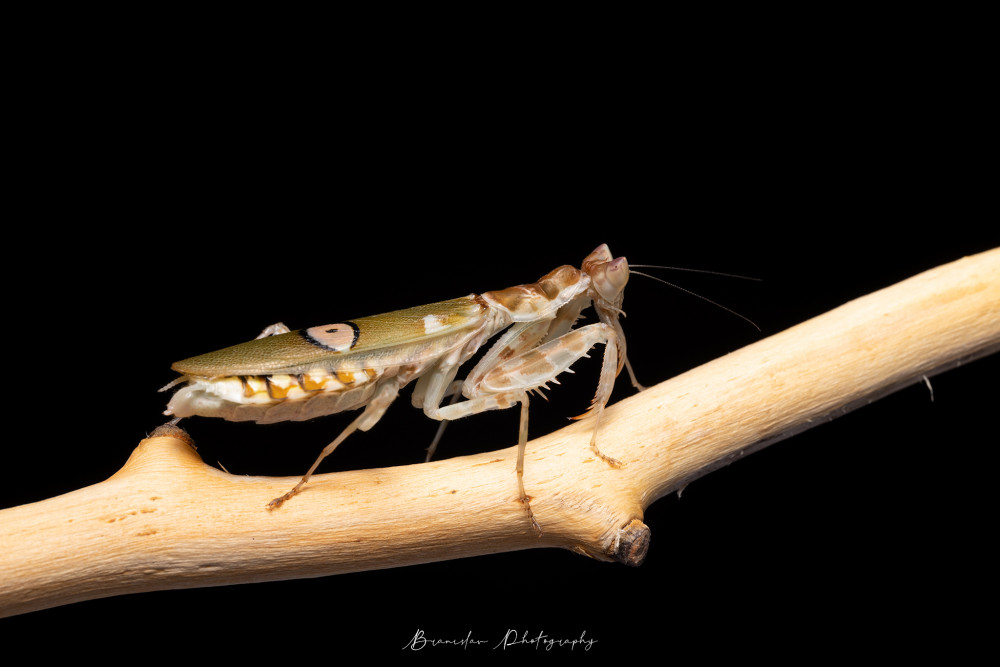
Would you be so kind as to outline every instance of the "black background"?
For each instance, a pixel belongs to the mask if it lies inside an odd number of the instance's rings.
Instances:
[[[851,39],[747,40],[722,50],[720,40],[660,46],[664,38],[509,61],[503,54],[469,62],[444,48],[427,46],[420,60],[302,50],[279,58],[223,52],[178,59],[179,45],[141,56],[97,45],[39,60],[44,77],[24,76],[13,133],[17,209],[9,213],[6,327],[16,374],[7,375],[3,507],[32,502],[102,481],[119,469],[137,443],[161,422],[170,362],[248,339],[275,321],[300,328],[532,281],[559,264],[576,264],[600,242],[632,261],[755,275],[761,283],[659,270],[658,274],[756,321],[763,333],[723,310],[648,279],[633,277],[624,301],[630,357],[642,381],[651,385],[850,300],[929,268],[998,245],[994,183],[974,160],[987,149],[985,96],[972,65],[979,55],[975,40],[945,49],[921,40],[883,48],[873,34]],[[279,646],[299,657],[355,648],[395,656],[419,628],[430,637],[500,640],[508,629],[598,640],[591,652],[607,655],[641,647],[669,655],[680,646],[705,656],[890,655],[933,648],[958,649],[980,638],[970,601],[986,594],[996,553],[987,536],[994,512],[983,462],[995,447],[996,357],[942,374],[928,388],[918,385],[735,463],[652,505],[645,516],[653,541],[645,564],[635,570],[555,550],[534,550],[318,579],[142,594],[85,602],[0,621],[4,641],[28,630],[134,637],[168,625],[227,654]],[[299,475],[349,418],[340,414],[307,424],[256,426],[195,418],[184,423],[207,462],[240,474]],[[320,471],[418,463],[437,426],[403,400],[372,431],[351,438]],[[439,453],[442,457],[509,446],[516,439],[517,415],[510,411],[474,417],[452,425]],[[532,434],[557,428],[588,404],[597,370],[583,362],[571,379],[532,406]],[[624,380],[614,400],[632,393]],[[460,650],[438,647],[438,659]]]

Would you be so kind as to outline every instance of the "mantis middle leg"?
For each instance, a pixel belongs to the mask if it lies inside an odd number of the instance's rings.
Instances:
[[[536,323],[511,332],[497,344],[469,376],[464,392],[468,400],[444,406],[439,405],[445,391],[425,395],[424,411],[434,419],[451,420],[493,409],[504,409],[520,403],[521,411],[518,445],[517,475],[520,500],[528,512],[534,527],[540,532],[523,485],[523,462],[528,433],[528,391],[541,387],[565,371],[596,344],[603,343],[605,347],[598,389],[589,410],[579,418],[594,416],[594,428],[590,445],[595,454],[610,465],[621,465],[618,461],[601,453],[596,444],[597,429],[605,406],[610,398],[618,368],[617,336],[614,329],[602,323],[593,324],[572,330],[545,344],[516,352],[504,346],[513,344],[519,337],[523,341],[530,341],[537,332],[527,331],[543,323]]]

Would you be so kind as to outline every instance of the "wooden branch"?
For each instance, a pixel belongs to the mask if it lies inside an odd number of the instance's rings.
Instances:
[[[933,374],[1000,348],[1000,248],[942,266],[860,299],[686,373],[609,407],[599,438],[601,450],[625,463],[612,469],[589,452],[590,423],[580,422],[528,444],[524,483],[544,534],[537,537],[516,497],[515,448],[411,466],[317,475],[301,494],[274,513],[264,509],[267,501],[288,489],[297,479],[232,476],[204,464],[180,429],[161,431],[141,442],[124,467],[107,481],[48,500],[0,511],[0,617],[78,601],[133,592],[319,576],[536,547],[562,547],[597,558],[636,565],[642,561],[650,536],[642,521],[644,508],[700,475],[746,453]]]

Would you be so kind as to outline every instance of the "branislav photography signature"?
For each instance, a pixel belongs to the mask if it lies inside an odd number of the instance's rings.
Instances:
[[[585,630],[575,637],[553,637],[542,631],[535,632],[527,630],[520,632],[515,629],[508,629],[497,637],[491,638],[477,636],[470,630],[464,636],[446,637],[430,637],[422,629],[418,628],[412,638],[403,646],[403,650],[418,651],[437,647],[482,648],[489,650],[504,650],[520,648],[548,651],[560,649],[589,651],[598,640],[587,637]]]

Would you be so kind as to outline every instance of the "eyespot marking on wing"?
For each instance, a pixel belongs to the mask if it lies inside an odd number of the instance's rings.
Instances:
[[[302,330],[302,337],[308,342],[319,347],[336,352],[348,351],[356,345],[361,331],[358,326],[352,322],[339,323],[317,326]]]

